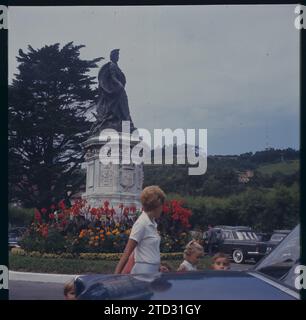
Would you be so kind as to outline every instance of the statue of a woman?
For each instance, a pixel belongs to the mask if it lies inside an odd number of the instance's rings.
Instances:
[[[98,74],[99,88],[100,93],[97,108],[96,122],[93,126],[91,132],[93,134],[99,134],[99,131],[108,128],[116,129],[117,131],[121,131],[121,121],[130,121],[131,130],[134,130],[134,126],[130,115],[127,95],[125,89],[126,79],[124,74],[118,66],[119,54],[119,49],[115,49],[111,51],[110,56],[111,61],[102,66]]]

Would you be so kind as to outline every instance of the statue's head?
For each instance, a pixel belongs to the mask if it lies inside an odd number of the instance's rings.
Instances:
[[[121,49],[113,49],[110,54],[110,59],[111,61],[116,63],[117,61],[118,63],[119,57],[119,50]]]

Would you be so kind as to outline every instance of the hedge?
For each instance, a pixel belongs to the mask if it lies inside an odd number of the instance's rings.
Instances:
[[[13,248],[11,251],[11,255],[24,256],[43,258],[64,259],[73,259],[77,258],[85,260],[97,260],[114,261],[118,261],[121,257],[123,253],[78,253],[80,254],[64,253],[59,254],[51,253],[42,253],[37,251],[33,251],[29,252],[23,249],[19,248]],[[177,252],[175,253],[161,253],[161,259],[166,260],[180,260],[184,257],[182,252]]]

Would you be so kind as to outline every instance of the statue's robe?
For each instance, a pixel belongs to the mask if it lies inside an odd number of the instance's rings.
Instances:
[[[103,121],[106,125],[109,122],[120,122],[120,126],[122,121],[131,121],[131,127],[133,126],[130,115],[128,102],[128,98],[124,87],[126,83],[126,79],[124,74],[118,66],[118,65],[112,62],[107,62],[100,70],[98,76],[100,95],[99,100],[97,106],[97,111],[98,119]],[[112,78],[115,78],[122,83],[123,87],[122,87]]]

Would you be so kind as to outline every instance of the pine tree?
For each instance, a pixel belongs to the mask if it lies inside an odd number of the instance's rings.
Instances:
[[[97,68],[97,62],[104,58],[98,58],[91,60],[81,60],[80,55],[80,50],[85,45],[75,45],[71,42],[61,48],[59,43],[48,45],[36,50],[28,45],[28,53],[20,50],[17,58],[19,71],[9,88],[9,193],[10,201],[20,201],[25,207],[45,207],[62,196],[67,184],[73,184],[72,188],[76,190],[81,182],[78,178],[80,164],[83,160],[84,154],[81,143],[85,141],[90,129],[90,122],[87,115],[97,96],[97,91],[94,78],[86,74],[93,68]]]

